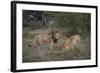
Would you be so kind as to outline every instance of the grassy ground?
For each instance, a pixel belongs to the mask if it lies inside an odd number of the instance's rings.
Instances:
[[[65,38],[63,35],[62,38],[57,42],[59,43],[54,44],[54,49],[50,49],[50,48],[49,44],[43,44],[40,49],[39,51],[38,47],[34,42],[34,36],[39,32],[47,32],[51,31],[51,29],[49,30],[44,30],[42,29],[38,30],[34,30],[24,29],[23,32],[23,62],[36,62],[51,61],[56,61],[71,60],[82,60],[89,59],[91,58],[91,54],[90,51],[91,51],[90,47],[91,49],[90,44],[90,39],[89,37],[83,38],[81,38],[81,41],[75,46],[76,47],[72,49],[70,48],[71,49],[66,49],[61,47],[63,42],[64,42]]]

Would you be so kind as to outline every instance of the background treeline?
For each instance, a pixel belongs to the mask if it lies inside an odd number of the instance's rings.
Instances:
[[[41,11],[35,11],[27,10],[23,10],[23,19],[24,17],[23,22],[23,27],[24,27],[28,28],[32,30],[46,28],[46,29],[49,28],[53,29],[56,28],[66,29],[62,32],[66,35],[71,35],[77,33],[81,35],[86,36],[90,34],[91,30],[91,25],[90,27],[91,21],[91,14],[89,13],[83,13],[67,12],[57,12]]]

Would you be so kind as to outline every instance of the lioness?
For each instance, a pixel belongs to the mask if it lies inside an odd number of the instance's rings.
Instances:
[[[49,33],[41,33],[37,35],[36,36],[36,42],[39,47],[42,43],[49,43],[50,44],[50,48],[53,49],[53,44],[58,42],[58,41],[60,37],[60,32],[58,31],[52,31]]]
[[[80,42],[80,35],[76,34],[77,35],[74,35],[69,38],[64,42],[63,47],[67,49],[74,48],[75,46],[78,42],[79,40]]]

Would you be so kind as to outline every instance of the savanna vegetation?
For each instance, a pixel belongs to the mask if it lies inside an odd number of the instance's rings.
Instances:
[[[44,11],[39,11],[27,10],[23,10],[23,43],[23,52],[22,50],[23,58],[23,62],[36,62],[51,61],[55,61],[72,60],[81,60],[90,59],[91,57],[91,48],[90,44],[91,38],[90,39],[91,31],[91,14],[89,13],[85,13],[69,12],[60,12]],[[61,37],[58,42],[54,44],[54,48],[52,49],[50,49],[49,44],[44,44],[41,46],[41,50],[39,51],[37,47],[38,47],[34,41],[35,41],[34,36],[35,38],[35,35],[41,32],[45,32],[48,33],[53,30],[57,30],[61,32]],[[81,36],[81,40],[80,41],[73,49],[69,48],[69,49],[62,48],[62,45],[64,41],[74,34],[79,34]]]

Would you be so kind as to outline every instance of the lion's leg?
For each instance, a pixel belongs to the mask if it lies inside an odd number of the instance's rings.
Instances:
[[[53,49],[53,45],[54,43],[52,39],[50,46],[51,49]]]
[[[40,59],[42,61],[46,60],[46,58],[44,50],[42,48],[42,42],[38,42],[37,45],[38,48],[37,48]]]
[[[40,59],[40,60],[44,61],[45,60],[43,51],[41,49],[41,45],[38,45],[38,49],[37,47],[38,51],[38,52]]]
[[[38,40],[36,40],[37,46],[37,50],[40,58],[42,61],[42,53],[41,46],[41,42]]]

